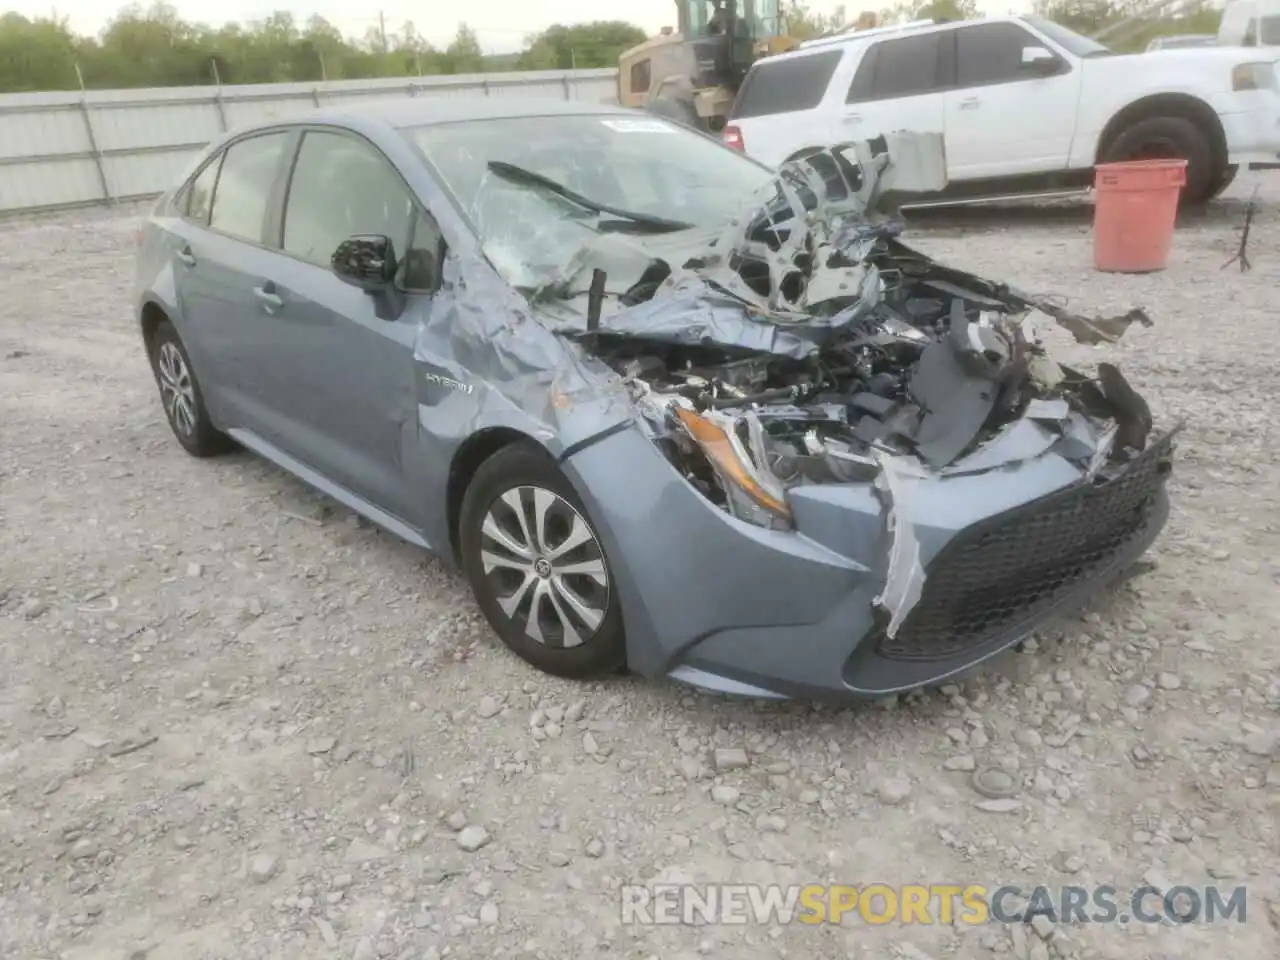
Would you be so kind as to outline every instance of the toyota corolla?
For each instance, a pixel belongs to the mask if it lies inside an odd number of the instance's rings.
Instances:
[[[1084,373],[1053,361],[1036,331],[1056,323],[1087,343],[1113,341],[1146,314],[1094,319],[939,263],[905,245],[887,208],[944,171],[939,143],[926,135],[816,148],[777,172],[684,127],[615,107],[496,98],[428,100],[311,114],[234,131],[209,147],[149,214],[140,236],[135,308],[164,409],[179,444],[201,458],[240,444],[463,572],[496,635],[522,659],[557,676],[590,677],[620,669],[758,697],[876,696],[936,682],[985,660],[1104,587],[1148,547],[1164,525],[1174,430],[1158,430],[1145,403],[1112,363]]]

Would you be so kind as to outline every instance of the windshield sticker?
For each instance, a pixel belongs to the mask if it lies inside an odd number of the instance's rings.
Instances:
[[[659,120],[639,119],[634,120],[628,119],[618,120],[602,120],[601,123],[608,128],[621,133],[673,133],[675,128]]]

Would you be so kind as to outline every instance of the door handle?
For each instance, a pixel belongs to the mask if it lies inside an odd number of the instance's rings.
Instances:
[[[962,100],[959,105],[959,108],[968,110],[977,109],[980,105],[980,100],[976,97],[969,97]]]
[[[188,266],[195,266],[196,260],[189,246],[183,246],[177,253],[177,258],[182,262]]]
[[[846,114],[843,118],[843,122],[848,123],[859,123],[862,119],[861,115],[857,114]]]
[[[255,297],[262,302],[267,312],[271,314],[283,306],[283,301],[281,297],[274,292],[274,286],[268,284],[254,288],[253,292]]]

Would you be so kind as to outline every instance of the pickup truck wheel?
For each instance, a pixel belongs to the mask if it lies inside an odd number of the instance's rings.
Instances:
[[[1137,122],[1121,131],[1104,151],[1103,162],[1121,162],[1137,160],[1179,158],[1187,160],[1186,184],[1183,189],[1182,200],[1184,204],[1200,204],[1210,197],[1223,172],[1215,162],[1212,146],[1208,137],[1194,122],[1182,117],[1165,116],[1148,118]]]
[[[1216,198],[1230,186],[1237,176],[1238,170],[1238,165],[1229,165],[1216,182],[1210,194],[1210,198]]]

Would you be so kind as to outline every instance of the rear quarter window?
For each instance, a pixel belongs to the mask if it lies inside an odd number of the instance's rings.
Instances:
[[[732,114],[732,119],[744,119],[813,109],[818,106],[843,55],[843,50],[836,49],[783,59],[772,59],[761,61],[752,68],[737,97]]]

